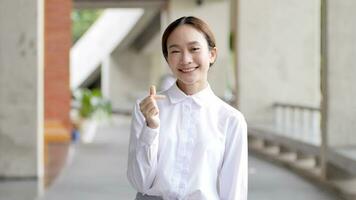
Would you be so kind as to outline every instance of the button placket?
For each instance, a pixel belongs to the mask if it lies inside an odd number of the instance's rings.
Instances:
[[[192,119],[191,115],[192,111],[191,105],[192,107],[191,99],[188,99],[187,101],[183,103],[182,112],[183,110],[182,118],[183,116],[182,123],[182,131],[180,136],[179,145],[180,148],[177,151],[177,164],[175,168],[176,174],[176,180],[178,181],[175,185],[177,189],[179,194],[183,194],[186,189],[187,182],[189,173],[189,169],[187,167],[187,163],[190,163],[191,156],[189,152],[191,151],[191,146],[188,141],[192,131]]]

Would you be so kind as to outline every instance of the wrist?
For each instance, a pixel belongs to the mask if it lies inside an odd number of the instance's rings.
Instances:
[[[152,122],[148,121],[147,120],[146,124],[149,128],[154,129],[158,128],[158,125]]]

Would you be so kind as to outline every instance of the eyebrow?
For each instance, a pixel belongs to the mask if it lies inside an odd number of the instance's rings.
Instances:
[[[172,46],[171,44],[168,48],[168,49],[176,47],[180,47],[178,45],[174,44]]]
[[[200,43],[196,41],[191,41],[193,42],[189,42],[188,45],[191,45],[200,44]],[[179,45],[175,44],[171,44],[173,45],[169,45],[168,49],[176,47],[179,47]]]

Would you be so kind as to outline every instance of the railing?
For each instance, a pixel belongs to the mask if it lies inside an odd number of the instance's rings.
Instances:
[[[250,126],[248,132],[248,139],[250,152],[263,156],[272,161],[288,168],[311,180],[330,191],[334,191],[345,200],[356,200],[356,192],[355,188],[356,180],[356,163],[355,159],[348,156],[335,148],[327,148],[325,154],[328,158],[324,169],[321,154],[321,145],[320,124],[321,116],[320,109],[315,107],[279,103],[275,103],[273,106],[275,113],[275,127],[271,130],[269,126],[264,127],[260,126],[252,127]]]
[[[297,105],[280,103],[276,103],[273,105],[275,113],[275,127],[277,133],[285,136],[305,142],[317,145],[320,145],[321,138],[320,135],[320,109],[308,106]]]

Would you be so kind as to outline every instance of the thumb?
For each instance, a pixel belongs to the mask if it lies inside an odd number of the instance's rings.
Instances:
[[[156,95],[156,89],[154,85],[153,84],[150,88],[150,96],[152,96]]]

